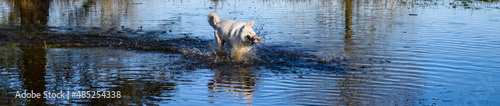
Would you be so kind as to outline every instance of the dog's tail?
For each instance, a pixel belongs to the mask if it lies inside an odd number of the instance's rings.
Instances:
[[[217,24],[221,21],[220,20],[218,16],[215,12],[211,12],[208,16],[208,21],[211,26],[215,29]]]

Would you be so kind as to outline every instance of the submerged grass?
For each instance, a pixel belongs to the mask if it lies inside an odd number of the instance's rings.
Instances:
[[[17,30],[0,29],[0,46],[12,46],[33,47],[56,48],[68,48],[91,47],[111,47],[131,50],[152,51],[158,51],[168,53],[182,54],[186,61],[184,69],[206,68],[231,67],[248,67],[257,66],[267,68],[273,70],[287,70],[302,69],[325,70],[341,72],[345,70],[358,70],[354,68],[348,68],[347,62],[352,61],[362,61],[354,59],[348,60],[336,58],[325,60],[310,54],[295,51],[276,49],[280,47],[268,47],[261,45],[249,50],[249,53],[242,57],[244,61],[232,58],[230,52],[226,52],[226,54],[217,54],[212,51],[210,45],[211,41],[203,40],[195,38],[186,37],[174,39],[161,40],[146,36],[132,37],[124,37],[116,35],[96,34],[67,34],[44,32],[28,32]]]

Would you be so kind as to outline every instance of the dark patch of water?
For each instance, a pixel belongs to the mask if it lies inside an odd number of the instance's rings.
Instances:
[[[36,104],[155,105],[205,105],[209,104],[240,105],[447,105],[473,104],[482,105],[498,105],[498,68],[499,37],[495,35],[500,24],[497,17],[499,12],[497,1],[455,1],[451,0],[431,1],[368,1],[364,0],[302,1],[128,1],[101,1],[87,0],[81,1],[55,0],[40,3],[3,0],[0,4],[1,35],[0,44],[0,104]],[[228,55],[214,55],[213,50],[213,31],[207,23],[206,14],[216,11],[222,19],[233,19],[244,22],[255,21],[254,30],[265,40],[255,46],[248,56],[248,61],[235,61]],[[16,92],[24,90],[47,91],[57,91],[61,90],[73,92],[90,90],[99,91],[121,91],[123,97],[118,99],[85,99],[81,98],[61,99],[17,99],[12,97]]]

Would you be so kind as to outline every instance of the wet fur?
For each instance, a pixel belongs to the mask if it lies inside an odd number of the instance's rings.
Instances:
[[[243,22],[238,22],[231,20],[226,20],[220,21],[219,17],[218,16],[215,12],[213,12],[208,15],[208,19],[209,23],[214,29],[215,41],[216,39],[217,45],[217,53],[222,53],[222,50],[225,43],[230,47],[231,47],[231,55],[234,59],[239,60],[241,56],[250,51],[253,44],[257,42],[262,41],[262,39],[257,36],[256,37],[255,31],[250,27],[253,25],[254,21],[249,22],[248,24]]]

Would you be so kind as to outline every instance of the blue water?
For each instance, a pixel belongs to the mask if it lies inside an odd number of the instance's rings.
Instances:
[[[251,0],[235,1],[133,1],[79,1],[60,0],[50,2],[46,25],[51,33],[83,33],[152,38],[161,40],[178,39],[186,37],[208,42],[206,47],[187,43],[178,43],[184,47],[180,54],[157,51],[129,50],[117,47],[51,48],[41,48],[29,49],[29,47],[0,45],[0,96],[0,104],[34,104],[25,99],[13,98],[17,91],[32,90],[31,86],[37,86],[36,90],[47,91],[121,91],[124,97],[115,99],[84,99],[80,98],[62,99],[45,99],[42,104],[91,104],[166,105],[500,105],[500,35],[500,11],[498,1],[485,2],[481,1],[369,1],[357,0],[349,2],[342,0],[320,1],[255,1]],[[255,21],[254,29],[264,41],[254,46],[252,59],[247,62],[236,62],[226,58],[217,58],[212,53],[214,43],[213,31],[206,20],[209,12],[217,12],[221,18],[245,22]],[[9,0],[0,1],[0,28],[21,25],[15,3]],[[30,59],[41,60],[41,65],[29,63]],[[28,74],[40,70],[42,74]],[[30,78],[36,79],[34,83]]]

